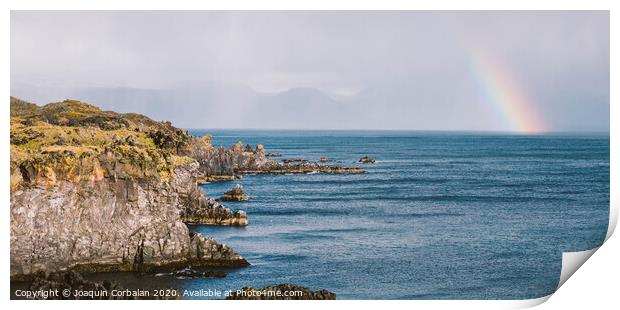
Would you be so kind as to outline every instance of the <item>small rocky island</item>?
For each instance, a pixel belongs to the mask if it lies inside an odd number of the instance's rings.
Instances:
[[[232,189],[226,192],[225,192],[223,196],[218,199],[221,201],[239,201],[248,200],[250,197],[246,194],[244,192],[243,188],[240,184],[236,184]]]
[[[358,161],[358,163],[368,164],[372,164],[375,163],[375,159],[371,158],[367,156],[362,156]]]
[[[135,271],[148,273],[175,272],[185,276],[220,277],[223,273],[193,272],[203,268],[218,267],[223,268],[248,266],[249,262],[231,248],[209,237],[190,231],[187,224],[201,224],[231,226],[245,226],[249,223],[246,211],[229,209],[206,195],[197,185],[203,182],[241,179],[243,174],[326,173],[364,173],[363,168],[327,166],[312,162],[284,162],[270,160],[262,145],[252,146],[239,143],[229,148],[211,146],[211,136],[194,137],[184,130],[172,126],[170,122],[158,122],[140,114],[103,111],[92,105],[72,99],[41,106],[10,97],[10,273],[12,281],[35,281],[37,288],[83,285],[108,289],[111,283],[91,283],[81,278],[79,272]],[[248,198],[239,186],[224,194],[223,200],[243,200]],[[329,299],[330,294],[309,292],[310,299]]]

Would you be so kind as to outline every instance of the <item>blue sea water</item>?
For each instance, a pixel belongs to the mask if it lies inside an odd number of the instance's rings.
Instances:
[[[206,289],[233,290],[246,286],[257,287],[282,283],[293,283],[313,289],[326,289],[336,293],[339,299],[523,299],[541,297],[554,291],[559,281],[562,252],[591,249],[602,243],[607,232],[609,208],[609,135],[526,135],[377,131],[259,131],[237,130],[189,130],[194,135],[213,134],[213,144],[229,146],[239,141],[252,144],[262,143],[269,152],[280,152],[284,157],[317,160],[322,156],[338,161],[331,164],[346,166],[363,166],[369,173],[357,175],[308,174],[300,175],[246,175],[241,181],[205,184],[201,187],[210,197],[218,197],[239,182],[252,198],[243,202],[226,202],[225,206],[248,211],[250,225],[243,228],[206,226],[191,226],[192,230],[211,236],[233,248],[249,260],[252,266],[234,270],[224,279],[188,279],[174,281],[180,289]],[[378,160],[375,164],[363,165],[354,162],[365,154]]]

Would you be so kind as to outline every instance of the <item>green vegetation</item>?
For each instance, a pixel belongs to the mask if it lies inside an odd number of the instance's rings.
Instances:
[[[40,106],[11,97],[10,101],[11,117],[10,123],[11,159],[11,189],[14,190],[26,184],[47,184],[52,185],[59,179],[75,181],[100,179],[105,176],[112,175],[119,177],[169,179],[175,167],[193,162],[193,159],[182,155],[193,139],[186,131],[174,127],[168,122],[157,122],[145,116],[133,113],[124,114],[108,111],[103,111],[93,105],[73,100],[69,100]]]

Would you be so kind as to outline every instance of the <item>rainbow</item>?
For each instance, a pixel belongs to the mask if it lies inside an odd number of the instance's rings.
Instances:
[[[480,49],[469,47],[469,51],[471,70],[477,81],[480,85],[488,100],[487,101],[492,107],[503,125],[503,130],[527,133],[537,133],[549,131],[545,122],[537,108],[537,104],[528,94],[515,80],[509,70],[498,61],[493,55]]]

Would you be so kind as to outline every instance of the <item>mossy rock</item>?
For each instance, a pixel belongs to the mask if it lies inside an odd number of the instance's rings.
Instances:
[[[128,177],[166,179],[171,177],[176,166],[189,164],[194,160],[183,153],[194,140],[186,131],[174,127],[168,122],[157,122],[143,115],[133,113],[123,114],[110,111],[104,111],[93,105],[74,100],[67,100],[41,106],[12,97],[10,101],[11,113],[10,131],[11,151],[11,190],[16,189],[28,182],[45,179],[48,183],[53,173],[55,180],[79,180],[92,177],[94,167],[106,158],[116,160],[121,164],[123,173]]]

